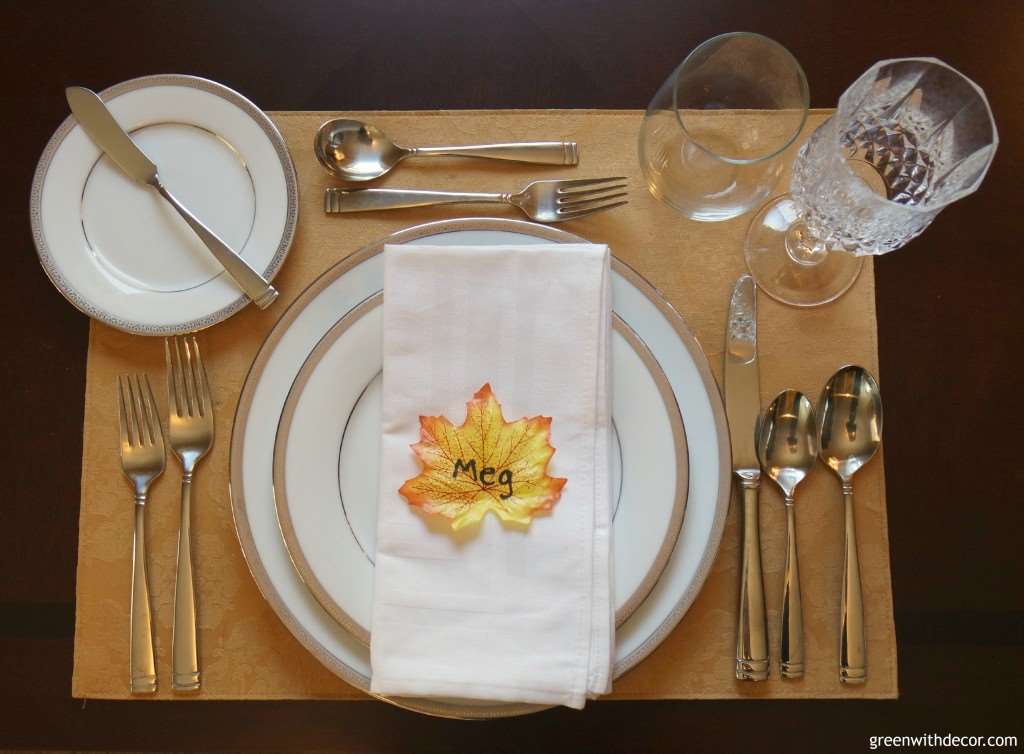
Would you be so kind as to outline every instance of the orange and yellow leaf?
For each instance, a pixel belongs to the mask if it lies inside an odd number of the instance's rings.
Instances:
[[[567,480],[546,475],[548,464],[555,450],[549,443],[551,418],[540,416],[507,422],[489,384],[485,384],[468,403],[465,421],[458,428],[444,417],[420,417],[420,441],[411,446],[421,465],[421,473],[403,484],[399,491],[409,504],[426,512],[448,517],[454,531],[480,521],[488,511],[494,511],[502,520],[527,525],[535,515],[551,509],[558,500]]]

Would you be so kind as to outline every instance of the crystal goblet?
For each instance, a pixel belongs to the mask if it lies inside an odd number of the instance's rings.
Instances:
[[[836,113],[819,127],[801,148],[794,165],[789,194],[773,199],[754,216],[744,246],[747,264],[760,288],[778,301],[797,306],[814,306],[837,299],[854,284],[866,255],[878,255],[901,247],[922,232],[945,206],[977,190],[990,164],[999,141],[989,103],[980,87],[947,64],[933,58],[910,58],[881,61],[870,68],[841,96]]]

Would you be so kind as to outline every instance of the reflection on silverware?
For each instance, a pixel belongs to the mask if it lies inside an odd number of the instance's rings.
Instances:
[[[157,690],[151,613],[146,562],[145,527],[145,506],[150,485],[163,472],[165,465],[165,449],[158,411],[147,374],[118,377],[119,444],[123,471],[135,491],[132,581],[130,615],[130,687],[132,693],[153,693]]]
[[[761,471],[754,445],[756,423],[760,415],[760,397],[756,318],[756,288],[750,275],[742,275],[735,284],[730,301],[727,327],[724,370],[726,407],[732,451],[733,472],[740,485],[743,504],[743,541],[740,596],[735,664],[735,675],[738,680],[763,680],[768,677],[769,667],[768,643],[759,533],[759,495]]]
[[[804,673],[804,649],[802,619],[802,605],[799,575],[795,523],[794,500],[795,488],[804,478],[814,463],[817,455],[817,443],[813,411],[810,401],[799,391],[787,390],[780,393],[767,408],[759,423],[756,442],[759,461],[764,472],[779,486],[784,496],[787,520],[787,548],[782,617],[780,670],[782,678],[801,678]]]
[[[514,206],[537,222],[553,223],[582,218],[594,213],[627,204],[624,177],[607,178],[534,181],[517,193],[480,193],[372,188],[351,190],[331,188],[325,190],[325,213],[332,214],[417,207],[458,203],[496,203]]]
[[[347,181],[367,181],[384,175],[403,159],[412,156],[456,156],[479,157],[531,163],[557,165],[578,165],[578,148],[576,142],[553,141],[508,143],[462,146],[426,147],[405,147],[395,144],[381,131],[372,125],[349,119],[331,119],[320,126],[314,141],[314,151],[318,160],[333,175]]]
[[[838,475],[841,484],[845,511],[845,560],[841,609],[840,678],[843,683],[863,683],[866,679],[866,656],[862,597],[854,518],[852,477],[875,453],[880,445],[882,426],[882,403],[877,383],[871,374],[860,366],[846,366],[837,371],[827,382],[820,399],[817,420],[820,459]]]
[[[101,99],[93,91],[80,87],[67,87],[66,97],[72,112],[79,124],[97,146],[111,158],[127,176],[138,183],[154,188],[176,211],[202,241],[220,264],[239,287],[260,309],[267,308],[276,298],[279,293],[209,228],[184,207],[160,180],[157,167],[135,143],[114,118]]]
[[[196,629],[196,604],[192,571],[190,517],[192,479],[196,465],[208,452],[214,441],[213,408],[208,380],[195,335],[183,338],[164,339],[167,370],[170,445],[183,467],[179,537],[178,544],[172,639],[173,689],[180,691],[197,691],[201,686]]]

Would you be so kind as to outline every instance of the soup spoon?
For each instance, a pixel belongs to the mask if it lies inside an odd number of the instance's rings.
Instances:
[[[854,518],[852,477],[872,457],[880,446],[883,414],[879,387],[871,374],[860,366],[844,366],[827,381],[820,400],[817,419],[819,454],[822,461],[837,474],[841,485],[845,511],[845,559],[841,611],[842,617],[840,651],[840,680],[845,683],[863,683],[866,679],[866,655],[862,597]]]
[[[576,142],[549,141],[545,142],[525,142],[443,147],[406,147],[395,144],[380,130],[373,125],[350,119],[332,119],[321,125],[315,137],[314,151],[321,164],[333,175],[347,181],[368,181],[384,175],[400,162],[411,156],[433,156],[446,155],[487,158],[552,165],[578,165],[578,148]]]
[[[759,461],[764,471],[783,491],[787,521],[787,551],[784,588],[781,639],[781,674],[783,678],[801,678],[804,673],[804,648],[802,624],[802,609],[796,541],[794,504],[795,488],[805,477],[813,465],[817,455],[817,442],[813,410],[810,401],[800,392],[786,389],[775,398],[766,410],[758,424],[756,446]]]

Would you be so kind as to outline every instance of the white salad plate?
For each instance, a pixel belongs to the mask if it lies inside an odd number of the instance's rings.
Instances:
[[[198,330],[224,320],[249,302],[189,227],[154,190],[131,181],[94,143],[70,115],[50,139],[38,164],[32,185],[30,211],[34,240],[44,270],[61,293],[83,313],[119,329],[143,335],[164,335]],[[273,278],[286,258],[295,230],[298,202],[296,174],[285,141],[273,122],[248,99],[220,84],[192,76],[164,75],[132,79],[99,93],[119,123],[158,167],[162,181],[185,205],[268,280]]]
[[[372,597],[373,530],[377,491],[380,346],[380,294],[383,284],[383,246],[387,243],[503,244],[583,241],[567,232],[526,222],[494,219],[468,219],[429,223],[402,231],[354,253],[315,280],[284,313],[259,351],[243,387],[234,422],[230,463],[232,509],[242,551],[261,592],[296,638],[328,668],[363,691],[369,688],[370,668],[366,629]],[[613,259],[612,298],[616,322],[613,338],[613,414],[618,442],[613,444],[613,491],[619,504],[615,523],[617,619],[614,677],[620,676],[653,651],[681,619],[698,594],[717,552],[728,507],[730,463],[727,431],[721,398],[702,351],[678,314],[649,283],[622,262]],[[429,714],[477,718],[522,714],[540,709],[536,705],[484,703],[462,700],[392,698],[388,701]],[[632,470],[646,452],[666,466],[649,481]],[[317,447],[299,474],[298,456]],[[676,537],[673,520],[685,502],[685,512]],[[650,519],[644,513],[647,492],[654,496]],[[308,523],[323,515],[319,537]],[[632,425],[631,409],[647,424]],[[678,462],[679,449],[685,449],[686,462]],[[294,513],[309,505],[312,515]]]

